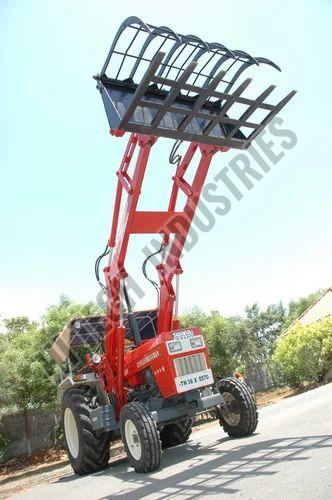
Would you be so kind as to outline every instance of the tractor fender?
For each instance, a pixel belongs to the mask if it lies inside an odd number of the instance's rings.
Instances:
[[[60,406],[65,392],[74,386],[99,386],[99,380],[98,375],[94,373],[88,373],[79,375],[70,374],[64,378],[58,386],[57,391],[57,401]]]

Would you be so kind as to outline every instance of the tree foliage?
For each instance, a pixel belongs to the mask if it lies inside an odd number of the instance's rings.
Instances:
[[[25,317],[10,318],[3,321],[4,331],[0,336],[0,407],[14,406],[20,409],[27,409],[54,403],[56,399],[56,387],[59,381],[59,372],[49,352],[49,348],[68,321],[74,317],[94,315],[104,313],[96,303],[81,304],[71,301],[67,296],[62,296],[57,304],[48,308],[40,324]],[[254,373],[258,365],[268,364],[281,332],[319,296],[319,291],[304,298],[292,302],[285,308],[281,303],[269,305],[265,310],[255,304],[246,307],[245,316],[224,317],[217,311],[206,313],[195,307],[185,313],[180,320],[183,327],[195,325],[202,329],[209,349],[212,367],[216,378],[231,375],[234,370],[241,369],[249,376]],[[305,332],[298,326],[291,335],[280,340],[273,356],[274,373],[293,384],[312,378],[321,378],[331,360],[332,344],[331,334],[327,332],[327,326],[322,322],[321,330],[317,331],[317,327],[311,327]]]
[[[309,325],[301,325],[299,322],[292,327],[290,331],[279,339],[271,361],[273,369],[280,381],[293,386],[298,386],[307,381],[312,381],[321,382],[327,373],[332,367],[332,317],[327,318]]]
[[[259,361],[265,361],[270,355],[274,347],[275,342],[282,330],[285,319],[286,313],[285,309],[281,302],[277,304],[270,305],[264,310],[261,311],[257,303],[246,307],[246,311],[247,319],[246,323],[248,332],[251,338],[253,338],[256,346],[256,352],[262,359]]]
[[[40,330],[32,325],[26,330],[15,332],[11,332],[11,336],[8,340],[7,347],[3,353],[0,360],[0,370],[2,375],[5,400],[8,406],[15,406],[21,410],[46,404],[52,402],[57,380],[55,373],[55,368],[50,358],[47,348],[47,343]]]
[[[59,382],[59,370],[50,354],[49,350],[55,339],[70,319],[76,316],[83,316],[101,313],[99,308],[95,303],[81,304],[75,303],[63,295],[58,304],[49,307],[44,316],[40,326],[35,322],[31,322],[25,317],[20,317],[4,320],[5,330],[4,334],[0,336],[0,381],[2,389],[0,399],[1,406],[14,406],[21,410],[52,404],[56,402],[56,389]]]

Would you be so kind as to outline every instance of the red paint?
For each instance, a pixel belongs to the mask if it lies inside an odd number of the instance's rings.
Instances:
[[[114,252],[108,266],[104,267],[107,295],[107,305],[105,351],[101,363],[93,368],[104,378],[106,390],[115,396],[117,403],[117,415],[126,401],[126,393],[129,389],[145,382],[144,370],[148,367],[151,369],[162,395],[166,398],[176,395],[174,358],[185,355],[182,353],[169,355],[165,342],[172,339],[174,331],[180,329],[179,319],[173,319],[173,309],[175,298],[173,279],[175,274],[181,274],[180,258],[213,155],[218,151],[225,151],[229,149],[193,143],[190,144],[173,178],[173,185],[167,211],[136,211],[151,149],[157,140],[156,137],[133,133],[130,137],[117,175],[118,179],[115,198],[112,226],[108,245]],[[158,337],[144,342],[133,350],[126,350],[125,341],[125,328],[120,325],[120,282],[127,276],[125,261],[130,235],[143,233],[163,234],[163,244],[168,245],[171,233],[174,237],[168,255],[164,263],[157,266],[160,284],[160,294],[157,325]],[[185,175],[197,151],[200,156],[194,179],[191,185],[186,181]],[[182,210],[178,211],[176,207],[178,199],[179,190],[183,191],[186,201]],[[120,211],[123,193],[127,196],[123,219],[119,225]],[[129,171],[137,146],[139,150],[137,159],[130,176]],[[210,364],[206,346],[192,352],[204,352],[208,368]],[[198,328],[191,327],[195,335],[202,334]],[[121,136],[123,131],[111,131],[112,135]],[[94,366],[90,357],[87,365]]]

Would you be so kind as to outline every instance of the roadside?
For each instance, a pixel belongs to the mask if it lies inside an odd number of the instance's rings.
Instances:
[[[10,496],[38,485],[50,483],[62,478],[72,475],[72,470],[69,464],[66,453],[63,449],[52,448],[29,457],[22,457],[8,461],[0,466],[0,500],[11,497]],[[281,400],[318,387],[318,384],[311,384],[301,389],[282,388],[271,390],[263,391],[256,394],[257,403],[259,408],[273,404]],[[125,459],[125,455],[121,441],[113,443],[111,450],[111,456],[110,463]],[[198,421],[192,432],[200,430],[203,426],[213,425],[214,421],[210,419],[204,419],[202,422]]]

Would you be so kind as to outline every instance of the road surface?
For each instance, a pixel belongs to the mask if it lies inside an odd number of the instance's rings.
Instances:
[[[135,473],[124,460],[99,473],[86,477],[67,476],[53,483],[35,488],[14,498],[22,500],[77,500],[105,500],[111,498],[140,499],[187,499],[199,498],[262,499],[290,499],[295,500],[332,499],[332,383],[312,391],[287,399],[262,409],[260,413],[260,421],[256,434],[250,437],[241,439],[229,439],[222,431],[217,423],[208,425],[193,433],[191,439],[184,445],[167,450],[164,454],[160,470],[153,473],[142,475]]]

